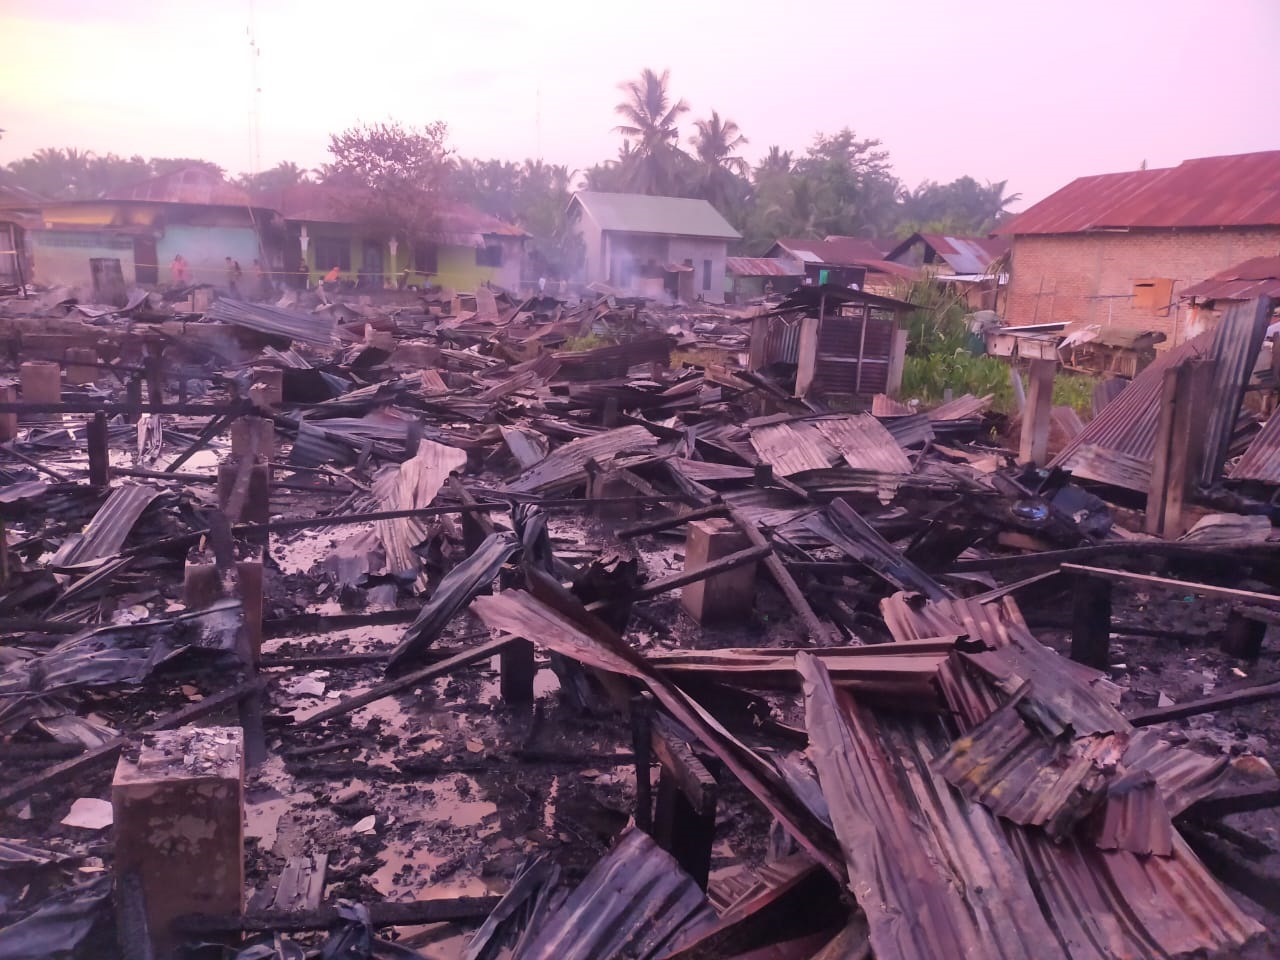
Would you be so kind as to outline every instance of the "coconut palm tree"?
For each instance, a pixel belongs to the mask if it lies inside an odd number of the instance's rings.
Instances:
[[[784,150],[776,144],[771,146],[762,160],[758,163],[753,172],[754,178],[758,182],[763,178],[773,175],[781,175],[790,173],[792,169],[793,159],[791,152]]]
[[[647,67],[638,78],[618,85],[627,97],[614,108],[624,122],[613,128],[631,143],[634,157],[628,160],[628,182],[637,192],[653,194],[671,193],[676,189],[681,156],[677,120],[690,109],[683,99],[673,102],[668,90],[669,69],[659,74]]]
[[[724,213],[732,204],[742,199],[747,186],[745,178],[749,169],[745,160],[735,153],[748,142],[734,121],[720,116],[714,109],[709,118],[695,121],[696,132],[690,139],[697,165],[696,181],[700,195]]]

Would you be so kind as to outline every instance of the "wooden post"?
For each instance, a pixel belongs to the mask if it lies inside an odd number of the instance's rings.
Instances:
[[[767,342],[770,323],[770,318],[762,315],[752,319],[749,349],[748,369],[752,371],[759,370],[767,364]]]
[[[1225,632],[1220,645],[1222,652],[1230,656],[1253,662],[1257,661],[1260,655],[1267,625],[1264,621],[1250,618],[1235,609],[1229,613]]]
[[[12,440],[17,436],[18,426],[18,413],[0,413],[0,442],[6,442]],[[14,403],[17,399],[17,389],[11,384],[0,386],[0,402],[7,403]]]
[[[260,659],[263,636],[264,592],[264,555],[260,550],[256,557],[237,561],[236,566],[236,580],[237,592],[242,603],[244,622],[244,633],[247,644],[246,653],[255,667]]]
[[[758,487],[767,487],[773,484],[774,480],[773,467],[771,463],[767,462],[761,462],[754,465],[753,470],[753,484]]]
[[[617,396],[609,396],[605,398],[602,413],[602,425],[607,428],[612,428],[617,426],[619,413],[619,404]]]
[[[653,833],[655,841],[672,855],[686,872],[705,890],[708,881],[715,826],[718,785],[714,776],[686,743],[655,727],[652,743],[662,765],[658,788]]]
[[[1023,418],[1019,458],[1020,462],[1042,466],[1047,462],[1047,458],[1054,379],[1058,365],[1056,360],[1036,359],[1031,361],[1030,372],[1030,389]]]
[[[885,392],[890,397],[897,398],[901,392],[902,379],[905,367],[905,357],[909,339],[907,330],[894,328]]]
[[[89,465],[89,485],[96,489],[106,488],[109,483],[109,458],[108,423],[106,413],[98,410],[86,428]]]
[[[508,704],[519,705],[531,703],[534,698],[534,680],[536,672],[533,643],[524,639],[515,639],[500,652],[500,690],[503,701]]]
[[[131,409],[127,419],[129,423],[135,424],[139,422],[141,416],[142,394],[142,380],[135,375],[126,383],[126,402]]]
[[[1111,583],[1105,579],[1088,575],[1076,575],[1074,579],[1071,659],[1089,666],[1104,670],[1108,667],[1111,618]]]
[[[1145,531],[1172,540],[1186,531],[1182,509],[1199,474],[1203,451],[1200,443],[1209,409],[1208,392],[1212,387],[1214,360],[1185,361],[1165,371],[1144,524]]]
[[[654,695],[646,690],[631,699],[631,724],[636,773],[636,798],[635,821],[637,828],[651,834],[653,827],[653,816],[651,786],[652,744],[652,721],[654,706]]]

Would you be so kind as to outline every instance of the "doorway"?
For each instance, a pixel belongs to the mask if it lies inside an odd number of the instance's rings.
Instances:
[[[365,240],[363,246],[362,266],[361,273],[362,286],[368,289],[381,289],[383,285],[383,259],[381,243],[375,240]]]
[[[140,284],[158,284],[158,254],[156,241],[154,236],[139,236],[134,238],[133,247],[135,274],[135,283]]]

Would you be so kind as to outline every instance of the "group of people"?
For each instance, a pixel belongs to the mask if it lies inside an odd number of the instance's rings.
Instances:
[[[276,294],[276,289],[269,276],[259,260],[255,259],[252,266],[252,286],[247,290],[242,290],[244,279],[244,273],[240,264],[235,258],[228,255],[225,259],[225,269],[226,287],[232,297],[240,297],[243,291],[249,295],[265,298],[272,297]],[[170,286],[174,289],[183,289],[193,284],[190,265],[182,253],[176,253],[170,264]]]

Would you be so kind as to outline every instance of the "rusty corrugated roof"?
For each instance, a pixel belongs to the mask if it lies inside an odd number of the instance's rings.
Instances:
[[[108,194],[105,199],[120,201],[140,201],[222,206],[257,206],[246,191],[228,182],[219,175],[205,168],[194,165],[167,174],[147,179]]]
[[[1208,332],[1162,353],[1147,367],[1074,438],[1060,452],[1051,465],[1075,471],[1094,480],[1144,492],[1150,480],[1150,462],[1154,455],[1164,371],[1184,359],[1204,356],[1210,348],[1212,333]],[[1120,454],[1119,467],[1108,471],[1106,458],[1087,455],[1091,448]],[[1138,476],[1132,468],[1140,469]]]
[[[1280,483],[1280,415],[1273,414],[1233,469],[1230,476],[1232,480],[1251,480],[1274,484]]]
[[[986,273],[995,262],[1007,253],[1011,243],[1007,237],[954,236],[932,233],[915,233],[885,253],[884,259],[897,262],[918,242],[929,246],[955,273],[969,275]]]
[[[803,265],[794,260],[784,258],[726,257],[725,263],[727,272],[740,276],[791,277],[804,275]]]
[[[997,229],[999,235],[1058,234],[1112,229],[1280,226],[1280,150],[1187,160],[1175,167],[1080,177]]]
[[[1183,299],[1199,299],[1205,301],[1230,300],[1246,300],[1264,296],[1280,300],[1280,256],[1254,258],[1226,269],[1203,281],[1186,288],[1179,296]]]

